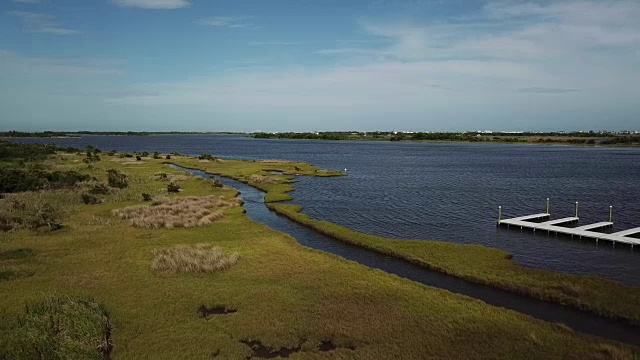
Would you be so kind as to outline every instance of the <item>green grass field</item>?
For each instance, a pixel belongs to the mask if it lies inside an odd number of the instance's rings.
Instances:
[[[150,228],[136,227],[112,214],[113,210],[144,203],[141,194],[176,197],[213,195],[231,198],[238,194],[234,189],[214,187],[210,181],[189,176],[178,182],[183,190],[177,194],[167,194],[167,181],[152,179],[155,173],[182,174],[156,160],[131,161],[106,155],[90,169],[77,155],[63,155],[51,161],[51,166],[61,169],[78,169],[104,182],[107,169],[117,169],[129,175],[129,187],[105,195],[102,204],[85,205],[78,201],[72,205],[59,230],[51,231],[22,229],[3,234],[0,244],[0,270],[16,275],[0,279],[0,356],[17,343],[13,339],[15,321],[24,314],[26,305],[51,299],[51,295],[94,299],[109,317],[111,357],[115,359],[239,359],[286,355],[292,358],[396,359],[443,358],[545,359],[552,358],[583,359],[630,359],[638,349],[574,332],[564,326],[543,322],[515,312],[490,306],[480,301],[422,285],[326,253],[301,246],[293,238],[250,220],[241,207],[224,208],[224,216],[207,225],[188,228]],[[239,253],[238,261],[226,270],[207,273],[164,273],[153,270],[154,250],[201,243],[211,244],[227,254]],[[316,169],[306,164],[227,161],[203,162],[196,159],[176,158],[172,162],[249,181],[251,174],[266,175],[264,170],[280,170],[286,173],[326,176],[340,174]],[[285,198],[292,185],[283,175],[276,184],[252,184],[265,189],[279,189],[270,196],[272,200]],[[99,333],[94,322],[82,322],[90,331],[82,333],[94,340]],[[96,316],[81,309],[68,312],[73,320],[80,312],[85,320]],[[77,353],[65,352],[61,358],[85,358],[78,349]],[[70,333],[57,331],[57,335],[68,345]],[[469,246],[470,256],[485,251]],[[215,315],[218,308],[235,310]],[[453,261],[445,258],[439,259],[444,265]],[[559,276],[567,281],[578,277]]]

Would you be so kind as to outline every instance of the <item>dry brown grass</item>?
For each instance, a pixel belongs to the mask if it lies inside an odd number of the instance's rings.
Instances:
[[[249,181],[265,184],[277,184],[281,182],[278,178],[267,176],[257,174],[253,174],[248,177]]]
[[[220,248],[206,243],[200,243],[193,245],[180,245],[170,248],[159,249],[153,250],[154,260],[153,258],[152,268],[157,271],[168,273],[208,273],[227,269],[234,265],[239,260],[239,253],[233,253],[229,255],[225,255]]]
[[[153,175],[151,179],[158,180],[162,180],[172,182],[177,182],[189,180],[191,177],[190,175],[180,174],[175,175],[173,174],[169,174],[162,172],[160,172]]]
[[[223,212],[216,209],[242,206],[242,200],[238,198],[227,199],[222,196],[218,197],[213,196],[197,197],[186,197],[170,198],[164,197],[156,198],[150,206],[145,205],[128,207],[114,210],[113,214],[123,219],[128,219],[133,226],[149,228],[182,228],[202,226],[206,226],[223,217]]]

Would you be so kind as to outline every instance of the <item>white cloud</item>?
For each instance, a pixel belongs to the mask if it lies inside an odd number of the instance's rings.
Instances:
[[[252,18],[249,16],[240,16],[236,17],[228,16],[215,16],[212,17],[201,19],[197,21],[198,24],[208,26],[222,27],[231,28],[254,28],[254,25],[245,20]]]
[[[114,3],[120,6],[127,7],[134,7],[148,9],[175,9],[188,7],[192,4],[190,0],[113,0]]]
[[[22,11],[11,11],[6,14],[20,18],[21,18],[28,32],[39,33],[45,33],[57,35],[72,35],[80,33],[78,30],[69,29],[64,27],[57,22],[55,16],[47,14],[37,13]]]

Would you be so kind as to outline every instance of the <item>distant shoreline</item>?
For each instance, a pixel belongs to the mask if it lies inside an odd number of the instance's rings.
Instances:
[[[367,139],[363,138],[353,139],[322,139],[318,138],[308,139],[286,138],[282,137],[260,138],[249,136],[248,137],[261,140],[292,140],[315,141],[330,141],[353,142],[390,142],[413,143],[455,143],[478,144],[520,145],[546,145],[569,146],[592,147],[631,147],[633,148],[640,147],[640,143],[624,144],[625,143],[604,144],[600,143],[590,144],[582,143],[560,142],[561,141],[554,142],[512,141],[497,141],[493,140],[489,141],[448,140],[397,140],[393,141],[386,139],[377,139],[371,138]]]

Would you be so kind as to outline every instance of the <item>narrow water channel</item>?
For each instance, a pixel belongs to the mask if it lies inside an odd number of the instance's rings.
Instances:
[[[488,304],[513,310],[545,321],[562,323],[575,330],[634,345],[640,346],[640,328],[631,324],[605,318],[581,311],[502,290],[489,286],[470,282],[425,268],[397,258],[386,256],[376,252],[343,242],[317,232],[273,212],[266,207],[263,192],[246,184],[227,178],[219,178],[225,185],[238,189],[241,193],[247,214],[251,219],[294,237],[301,245],[331,253],[372,268],[378,269],[425,285],[439,288],[481,300]],[[194,175],[210,178],[213,176],[202,171],[184,168],[174,165],[169,165],[175,168],[187,171]]]

